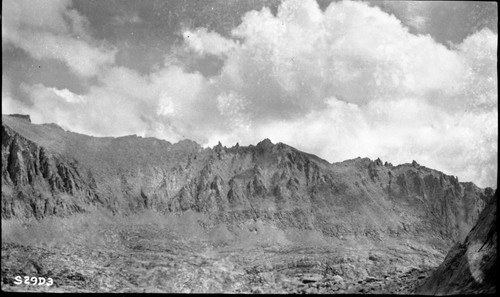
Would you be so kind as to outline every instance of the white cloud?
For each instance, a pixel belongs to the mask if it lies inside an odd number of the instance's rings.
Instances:
[[[47,89],[52,91],[53,92],[60,98],[64,99],[66,102],[71,103],[83,103],[85,102],[85,98],[84,100],[83,96],[79,95],[73,93],[67,89],[47,88]]]
[[[426,32],[428,25],[430,20],[428,16],[431,13],[434,3],[426,1],[404,1],[399,3],[395,3],[390,1],[386,1],[385,4],[389,5],[400,12],[405,19],[406,23],[420,33]]]
[[[415,160],[424,165],[459,177],[460,181],[473,181],[481,186],[495,186],[497,173],[498,108],[496,63],[497,35],[486,29],[470,36],[454,49],[449,49],[426,36],[412,34],[393,16],[361,2],[333,2],[323,13],[314,0],[305,1],[292,0],[283,2],[275,17],[267,8],[247,13],[232,34],[238,42],[202,28],[184,32],[186,49],[199,55],[212,54],[225,60],[220,75],[207,78],[197,72],[188,73],[177,61],[145,76],[124,67],[109,67],[98,73],[99,84],[81,97],[74,97],[63,90],[36,86],[27,89],[35,104],[28,109],[37,114],[40,121],[56,122],[78,132],[99,135],[141,134],[175,141],[190,137],[203,145],[215,145],[219,141],[226,145],[255,143],[267,137],[276,142],[281,141],[332,161],[340,161],[358,156],[383,159],[393,163],[405,163]]]
[[[238,129],[247,129],[251,126],[251,122],[246,112],[245,108],[246,110],[248,103],[246,99],[240,95],[230,92],[232,93],[223,93],[219,95],[216,99],[216,105],[221,117],[225,117],[233,130]]]
[[[76,94],[66,89],[60,89],[44,86],[40,84],[30,85],[22,84],[21,88],[32,100],[32,106],[10,106],[16,102],[2,99],[2,104],[10,108],[10,113],[21,111],[32,115],[32,119],[34,123],[54,122],[69,130],[96,136],[117,136],[135,134],[165,138],[172,141],[180,140],[186,134],[195,139],[203,139],[208,128],[213,128],[214,117],[218,113],[206,114],[208,103],[199,102],[204,87],[208,82],[199,74],[186,73],[180,67],[171,67],[149,75],[141,75],[135,71],[124,67],[110,67],[98,75],[99,84],[91,87],[88,93],[81,95]],[[201,123],[206,129],[194,130]],[[217,110],[217,106],[213,106],[213,110]]]
[[[71,1],[15,0],[3,1],[2,44],[12,44],[22,49],[36,59],[56,59],[62,61],[75,73],[84,77],[95,76],[103,66],[113,64],[116,50],[105,47],[92,40],[86,30],[88,21],[75,10],[71,8]]]
[[[209,140],[213,146],[220,138],[230,143],[254,143],[265,137],[291,144],[334,161],[360,156],[381,157],[395,163],[409,162],[415,158],[423,164],[483,185],[495,185],[497,172],[496,160],[498,135],[497,112],[496,41],[497,35],[486,29],[471,36],[455,49],[451,51],[428,36],[413,35],[393,16],[359,2],[332,3],[323,14],[313,1],[290,1],[281,6],[276,17],[267,9],[247,14],[240,26],[233,31],[234,36],[243,40],[240,46],[230,54],[218,82],[250,99],[246,111],[253,121],[252,129],[218,133]],[[349,107],[341,102],[356,104]],[[304,6],[299,12],[293,8]]]
[[[183,37],[188,47],[197,53],[201,55],[207,54],[218,55],[216,56],[226,54],[236,47],[236,43],[233,41],[222,37],[218,34],[213,32],[209,32],[204,28],[199,28],[193,31],[189,30],[185,30],[183,33]]]
[[[497,109],[498,105],[498,96],[497,59],[497,45],[498,35],[488,29],[484,29],[470,36],[457,46],[457,50],[466,68],[464,83],[459,86],[456,93],[465,104],[471,112],[478,111]]]

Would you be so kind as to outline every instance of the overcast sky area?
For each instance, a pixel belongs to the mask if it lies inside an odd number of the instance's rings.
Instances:
[[[285,143],[333,162],[359,157],[380,158],[395,165],[415,160],[422,165],[458,176],[459,181],[471,181],[482,187],[497,187],[498,121],[497,38],[498,9],[496,2],[400,2],[393,1],[343,2],[316,0],[232,0],[81,0],[2,0],[2,113],[29,113],[34,123],[56,123],[70,131],[97,136],[120,136],[133,134],[164,139],[173,143],[188,137],[204,146],[214,146],[219,141],[226,146],[255,144],[265,138]]]

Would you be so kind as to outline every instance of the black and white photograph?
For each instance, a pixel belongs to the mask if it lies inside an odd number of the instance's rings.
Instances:
[[[482,1],[224,0],[1,0],[2,43],[1,284],[2,292],[90,293],[361,294],[418,295],[496,294],[497,279],[498,95],[498,2]]]

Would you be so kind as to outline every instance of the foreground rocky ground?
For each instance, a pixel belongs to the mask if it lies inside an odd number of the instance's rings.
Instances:
[[[253,244],[243,242],[214,240],[189,236],[156,224],[130,224],[122,226],[115,224],[104,225],[100,223],[99,228],[89,227],[95,234],[87,240],[88,234],[74,234],[74,238],[63,232],[60,236],[69,240],[40,241],[36,243],[6,235],[2,244],[1,278],[3,291],[84,292],[213,292],[272,293],[410,293],[430,274],[431,266],[417,264],[427,251],[416,248],[397,247],[384,250],[372,244],[361,245],[337,244],[282,244],[257,241]],[[15,285],[16,275],[52,278],[54,283],[51,287],[34,285]],[[435,263],[439,263],[443,256],[436,252]]]

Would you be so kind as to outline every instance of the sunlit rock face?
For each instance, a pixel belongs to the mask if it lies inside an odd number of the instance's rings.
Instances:
[[[496,292],[496,282],[498,278],[497,265],[497,228],[496,224],[497,212],[497,193],[486,206],[479,218],[477,223],[464,241],[455,245],[449,252],[444,261],[417,292],[421,294],[443,295],[464,294],[492,294]]]
[[[163,140],[133,136],[97,138],[66,131],[55,125],[35,125],[21,117],[2,116],[2,218],[41,216],[68,215],[74,212],[84,212],[90,206],[104,207],[118,214],[132,213],[145,209],[152,209],[162,213],[193,211],[210,216],[212,224],[238,224],[250,220],[262,219],[281,229],[291,227],[306,230],[316,230],[329,237],[359,236],[381,239],[385,236],[429,236],[452,242],[462,240],[476,221],[480,212],[493,194],[492,188],[481,189],[470,183],[461,183],[454,177],[413,162],[396,166],[378,159],[358,158],[333,164],[282,143],[274,144],[267,138],[256,145],[227,147],[219,144],[213,148],[203,148],[193,141],[186,140],[173,144]]]
[[[88,206],[95,204],[99,198],[96,192],[96,183],[91,173],[85,169],[76,161],[51,152],[45,148],[21,136],[8,126],[2,125],[2,218],[21,217],[32,217],[39,218],[52,215],[68,215],[75,212],[81,212]]]

